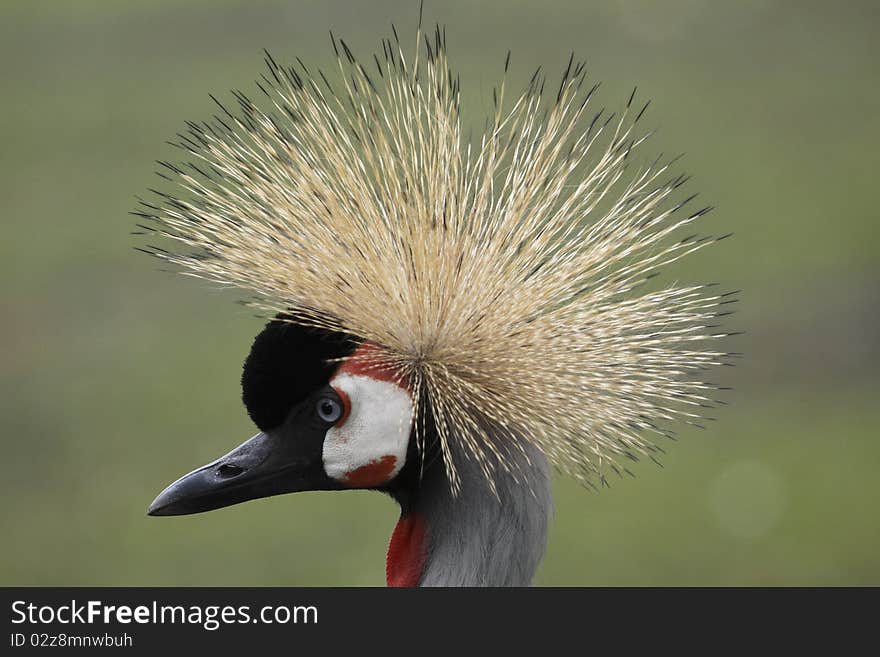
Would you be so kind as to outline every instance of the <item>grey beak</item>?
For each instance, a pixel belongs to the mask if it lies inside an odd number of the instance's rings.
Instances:
[[[160,493],[149,507],[148,514],[152,516],[185,515],[212,510],[258,498],[293,492],[328,488],[328,479],[320,464],[315,464],[314,459],[296,449],[296,441],[285,440],[284,436],[260,432],[224,456],[183,476]]]

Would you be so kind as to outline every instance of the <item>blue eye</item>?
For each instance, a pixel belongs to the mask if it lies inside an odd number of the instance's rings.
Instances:
[[[324,421],[328,423],[335,423],[340,419],[343,413],[343,408],[339,401],[330,397],[322,397],[317,401],[316,410],[319,417]]]

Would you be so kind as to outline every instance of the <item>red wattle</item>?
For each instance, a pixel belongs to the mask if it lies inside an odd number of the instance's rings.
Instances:
[[[387,552],[386,567],[386,581],[388,587],[412,587],[417,586],[421,578],[426,559],[425,542],[426,533],[424,523],[418,515],[412,513],[401,516],[392,534]]]

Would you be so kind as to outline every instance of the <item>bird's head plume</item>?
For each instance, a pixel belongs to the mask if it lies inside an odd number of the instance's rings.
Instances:
[[[696,223],[709,208],[693,209],[680,190],[686,178],[671,171],[674,161],[659,158],[641,168],[631,160],[646,138],[638,123],[645,109],[633,95],[617,115],[594,108],[597,85],[587,84],[585,64],[570,59],[557,85],[537,71],[523,92],[512,96],[503,81],[493,94],[494,109],[477,139],[467,137],[461,113],[459,79],[448,65],[445,30],[438,28],[409,55],[396,36],[381,42],[381,53],[359,60],[344,41],[331,36],[340,71],[330,77],[301,63],[284,67],[269,55],[253,99],[237,90],[207,123],[189,122],[174,144],[186,154],[182,162],[160,162],[166,185],[138,207],[145,227],[166,239],[147,250],[194,276],[249,291],[262,311],[285,314],[285,320],[354,337],[377,347],[353,352],[406,383],[416,405],[428,405],[452,488],[460,486],[455,458],[476,460],[491,487],[495,473],[521,462],[528,442],[540,449],[559,468],[590,484],[622,461],[655,454],[654,438],[668,434],[674,422],[698,423],[712,403],[714,385],[703,380],[705,370],[725,363],[729,355],[713,345],[726,334],[715,325],[730,297],[707,285],[644,285],[658,270],[721,238],[684,236],[681,229]],[[423,440],[424,430],[415,419],[415,440]]]

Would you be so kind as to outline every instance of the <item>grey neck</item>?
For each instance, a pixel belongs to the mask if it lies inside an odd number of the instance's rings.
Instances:
[[[497,474],[497,497],[492,493],[475,463],[466,459],[457,459],[463,487],[456,497],[451,494],[445,476],[426,476],[413,509],[424,521],[426,530],[426,559],[420,586],[529,586],[544,554],[549,520],[552,510],[552,492],[547,460],[538,449],[529,448],[530,464],[517,482],[508,474]],[[432,470],[443,472],[442,466]]]

